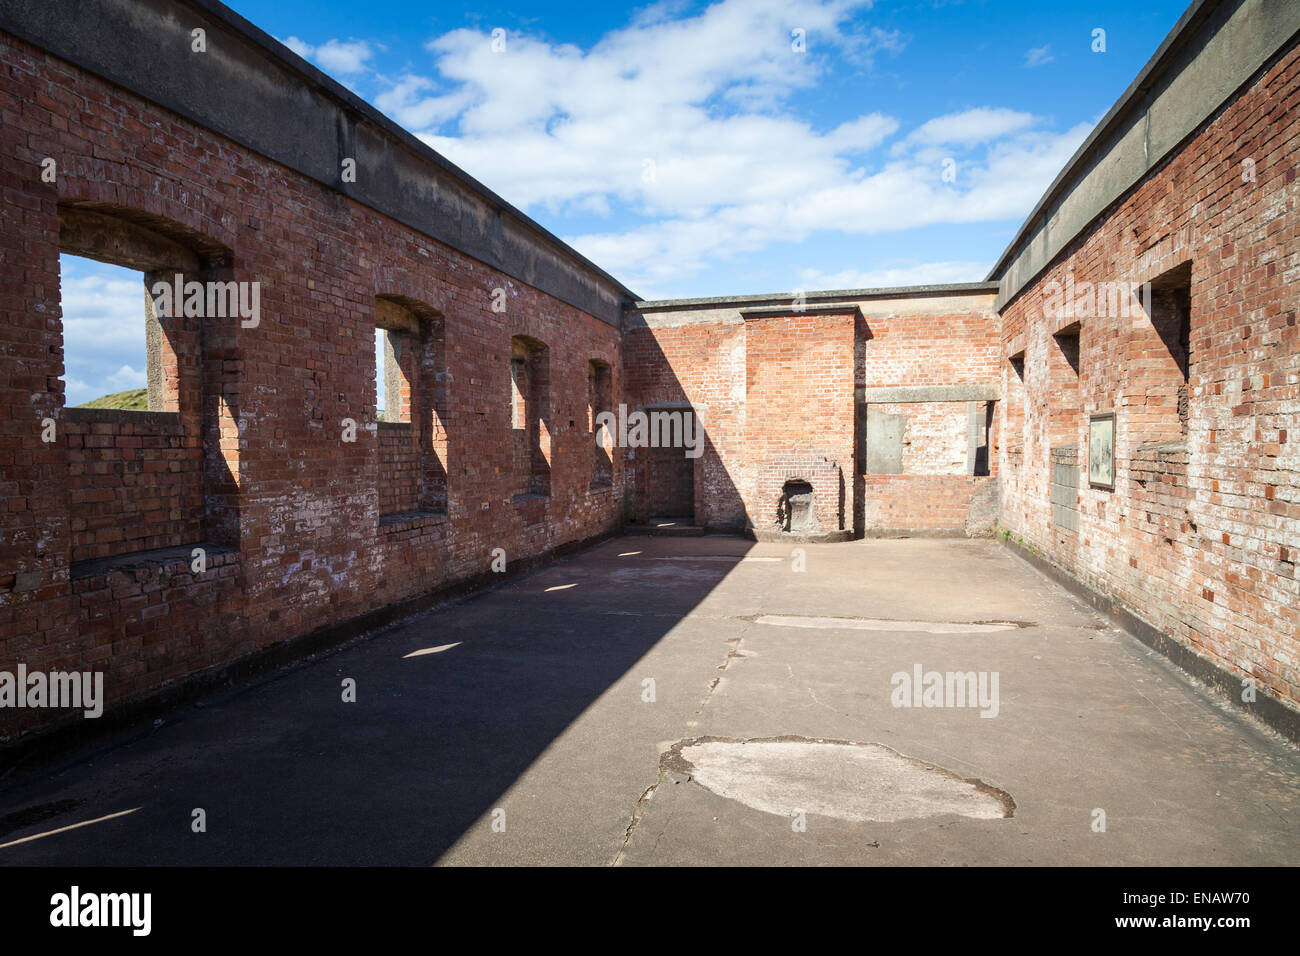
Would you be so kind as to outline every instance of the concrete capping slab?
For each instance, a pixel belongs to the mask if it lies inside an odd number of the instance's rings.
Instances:
[[[1234,709],[1249,715],[1294,742],[1300,743],[1300,712],[1269,695],[1260,687],[1254,704],[1245,704],[1240,700],[1241,678],[1150,624],[1116,599],[1099,592],[1045,557],[1011,541],[1005,533],[998,537],[1011,552],[1111,619],[1143,644],[1160,653],[1173,664],[1223,697]]]
[[[1300,29],[1300,4],[1267,0],[1194,0],[1146,65],[1050,185],[987,277],[1001,281],[995,308],[999,311],[1054,261],[1059,254],[1125,194],[1159,166],[1214,113],[1246,86],[1269,61],[1295,43]]]
[[[862,317],[861,309],[855,304],[805,305],[798,307],[792,305],[783,307],[765,307],[741,309],[739,314],[747,321],[771,318],[795,318],[805,315],[848,315],[858,318]]]
[[[443,583],[423,594],[284,640],[234,661],[203,670],[143,696],[109,705],[99,719],[87,720],[80,717],[0,743],[0,760],[12,767],[34,758],[44,760],[65,756],[78,747],[107,742],[112,735],[123,734],[139,737],[150,733],[158,715],[175,716],[175,710],[240,685],[250,685],[272,673],[305,662],[313,656],[339,648],[378,629],[472,593],[487,590],[614,537],[618,530],[613,527],[586,538],[568,542],[531,557],[513,560],[504,572],[487,571]]]
[[[855,402],[868,404],[883,403],[904,403],[978,401],[1000,401],[1000,386],[996,384],[982,385],[930,386],[915,386],[855,387]]]
[[[217,0],[11,0],[0,5],[0,29],[249,149],[316,182],[620,329],[624,303],[637,297],[612,276],[356,95]],[[339,157],[355,157],[359,171],[356,182],[343,183]],[[190,53],[191,29],[202,27],[207,33],[207,53]]]
[[[979,282],[814,291],[802,293],[804,301],[827,300],[852,300],[886,298],[901,298],[934,296],[938,297],[969,294],[987,295],[998,291],[999,284],[992,280]],[[764,304],[788,308],[797,296],[794,292],[664,300],[638,300],[631,303],[630,308],[640,311],[673,310],[686,307],[720,307],[750,305],[759,306]]]

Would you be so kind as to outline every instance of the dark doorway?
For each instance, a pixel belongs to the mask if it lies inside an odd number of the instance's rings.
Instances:
[[[694,519],[694,460],[685,456],[686,449],[679,447],[652,447],[644,450],[648,457],[649,485],[649,511],[652,518],[673,517]]]

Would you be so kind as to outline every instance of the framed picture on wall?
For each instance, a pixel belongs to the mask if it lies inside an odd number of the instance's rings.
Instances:
[[[1088,463],[1088,479],[1090,487],[1114,491],[1114,454],[1115,416],[1113,412],[1090,415],[1089,428]]]

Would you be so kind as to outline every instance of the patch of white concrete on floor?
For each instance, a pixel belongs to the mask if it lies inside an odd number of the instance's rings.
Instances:
[[[976,819],[998,819],[1011,815],[1015,803],[1006,793],[898,753],[883,745],[806,741],[704,741],[684,745],[679,752],[695,782],[712,792],[764,812],[789,817],[797,811],[854,822],[890,822],[954,814]]]
[[[788,615],[759,615],[754,623],[786,627],[820,629],[918,632],[942,634],[998,632],[1017,629],[1019,625],[1013,622],[988,622],[974,623],[848,618]]]

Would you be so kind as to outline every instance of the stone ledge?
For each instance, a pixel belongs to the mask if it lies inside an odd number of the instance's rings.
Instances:
[[[408,530],[419,527],[424,527],[447,521],[449,515],[445,512],[440,512],[420,510],[394,512],[380,515],[378,522],[380,530],[386,533]]]
[[[90,559],[69,564],[69,577],[73,581],[115,573],[129,574],[141,570],[149,570],[173,564],[189,566],[193,559],[192,552],[194,548],[203,548],[206,553],[206,560],[209,568],[224,566],[227,557],[237,557],[237,551],[211,542],[201,541],[192,544],[134,552],[103,558]]]
[[[70,422],[93,424],[98,423],[107,423],[116,424],[123,423],[181,427],[181,420],[178,412],[173,412],[121,409],[66,407],[64,413],[66,420]]]

